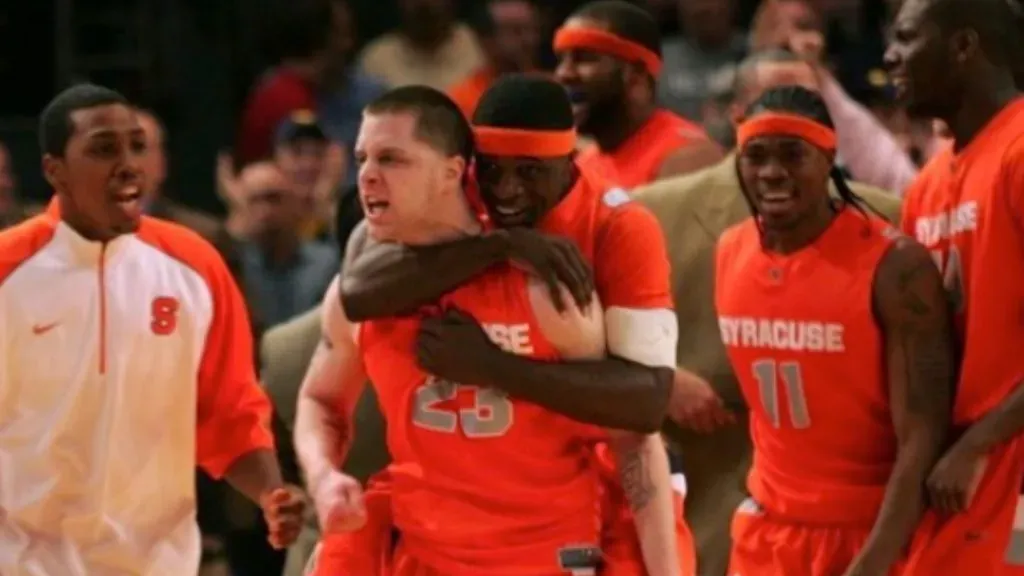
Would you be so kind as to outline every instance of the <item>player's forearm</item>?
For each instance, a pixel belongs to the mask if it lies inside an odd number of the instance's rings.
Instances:
[[[259,504],[261,496],[274,489],[284,486],[284,482],[276,454],[273,450],[261,448],[244,454],[232,463],[225,474],[224,478],[233,487],[252,501]]]
[[[610,444],[616,457],[621,482],[634,516],[637,533],[647,573],[653,576],[676,576],[680,574],[680,564],[668,457],[659,434],[638,435],[617,433],[612,436]]]
[[[994,447],[1010,440],[1024,431],[1024,382],[1021,382],[1006,399],[977,422],[968,428],[953,448],[976,454],[983,454],[989,451]]]
[[[506,352],[495,362],[485,384],[579,421],[607,428],[624,430],[645,434],[659,430],[665,417],[674,374],[673,369],[647,366],[615,357],[592,361],[564,361],[558,363],[539,361]],[[579,402],[580,397],[586,397],[588,402]]]
[[[311,490],[326,475],[332,471],[340,469],[350,444],[348,426],[340,420],[335,411],[327,407],[320,401],[312,398],[300,396],[298,402],[294,438],[297,458],[305,476],[307,484]]]
[[[877,519],[870,534],[854,564],[856,574],[887,574],[894,563],[898,560],[918,525],[926,508],[925,484],[928,473],[940,455],[945,436],[944,430],[922,426],[920,430],[914,431],[901,443]]]
[[[409,247],[394,243],[380,243],[368,246],[341,272],[341,296],[342,306],[348,319],[353,322],[409,314],[421,307],[432,303],[442,296],[493,265],[506,259],[507,249],[501,234],[489,234],[429,246]]]

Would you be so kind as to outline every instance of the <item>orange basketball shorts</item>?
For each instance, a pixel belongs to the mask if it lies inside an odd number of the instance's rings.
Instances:
[[[392,542],[391,491],[389,479],[386,471],[378,474],[371,479],[364,494],[367,517],[367,522],[360,530],[348,533],[327,535],[322,540],[310,561],[306,574],[310,576],[337,576],[348,575],[371,576],[388,576],[391,570]]]
[[[1024,468],[1021,450],[1024,444],[1019,438],[995,448],[987,457],[984,472],[968,510],[958,515],[944,518],[933,512],[927,513],[913,545],[906,574],[910,576],[973,576],[983,574],[1012,574],[1006,564]]]
[[[833,576],[844,573],[855,558],[867,538],[870,527],[813,526],[783,521],[769,517],[755,501],[748,499],[741,504],[734,515],[731,528],[732,542],[729,572],[730,576]],[[891,576],[901,574],[901,567],[896,567],[890,572]]]

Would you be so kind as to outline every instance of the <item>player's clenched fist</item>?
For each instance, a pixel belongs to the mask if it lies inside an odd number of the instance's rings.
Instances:
[[[362,487],[356,479],[340,472],[332,471],[323,477],[317,482],[312,494],[321,531],[325,534],[356,531],[361,528],[365,523],[367,519]]]
[[[301,490],[294,486],[284,486],[267,492],[260,497],[260,504],[269,532],[268,540],[274,548],[280,550],[288,547],[296,540],[303,524],[305,505],[305,499]]]

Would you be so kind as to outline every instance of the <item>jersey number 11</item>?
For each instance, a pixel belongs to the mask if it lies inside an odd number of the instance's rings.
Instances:
[[[799,362],[794,361],[778,362],[772,359],[763,359],[754,362],[752,366],[755,379],[757,380],[761,399],[764,409],[776,428],[781,428],[780,397],[780,379],[785,391],[785,395],[788,401],[788,410],[792,426],[797,429],[803,429],[810,426],[810,420],[804,388],[801,368]]]

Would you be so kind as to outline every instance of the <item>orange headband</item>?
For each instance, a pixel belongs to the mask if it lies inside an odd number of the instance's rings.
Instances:
[[[836,134],[833,130],[820,123],[805,117],[793,114],[769,112],[757,115],[750,119],[743,121],[737,129],[737,145],[742,149],[750,140],[764,136],[776,136],[783,135],[796,137],[804,140],[826,151],[834,151],[836,147]]]
[[[576,145],[576,130],[553,131],[476,126],[474,130],[477,151],[481,154],[495,156],[517,156],[543,158],[566,156],[574,152]]]
[[[637,43],[608,32],[592,28],[576,27],[562,27],[556,33],[554,39],[554,51],[559,52],[576,49],[589,50],[610,55],[628,61],[639,61],[643,63],[649,73],[656,78],[659,74],[662,66],[661,58],[653,51]]]

